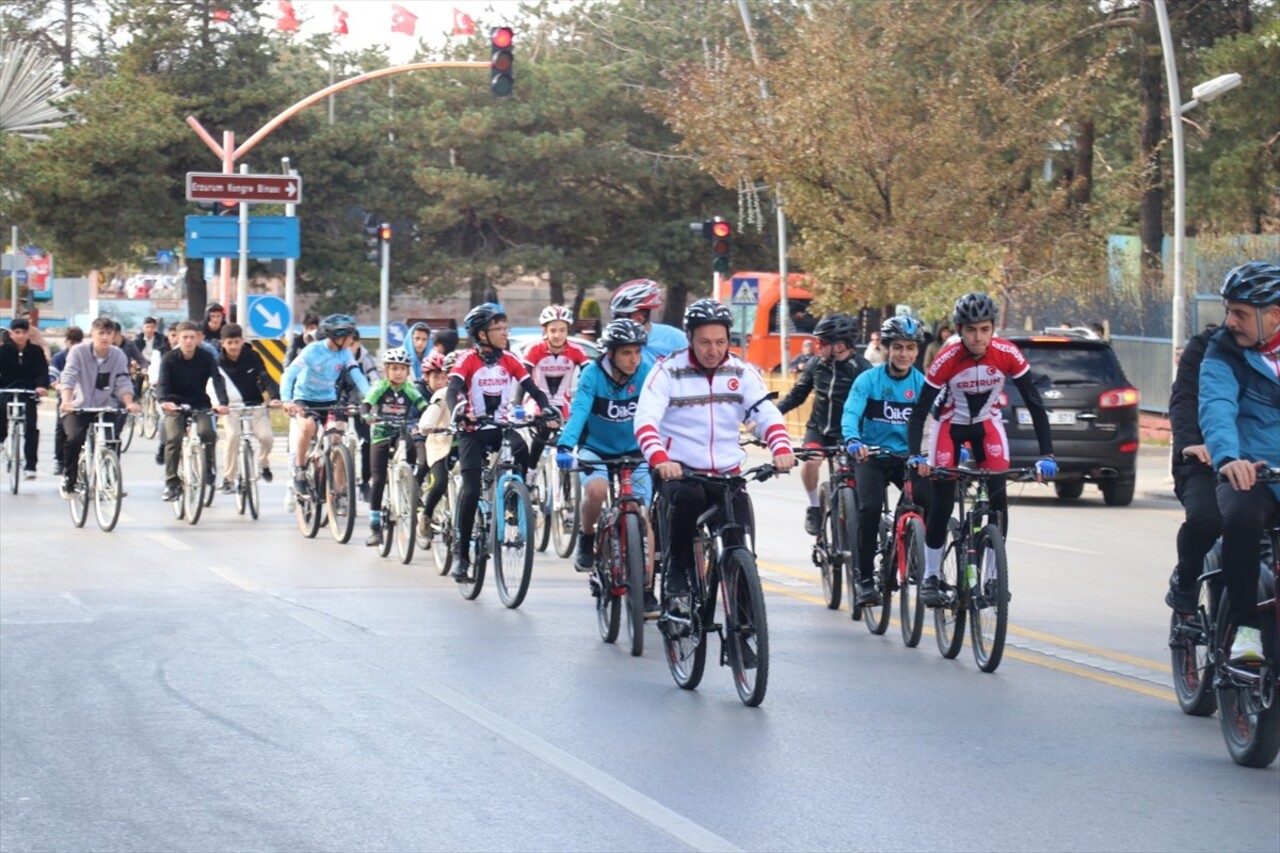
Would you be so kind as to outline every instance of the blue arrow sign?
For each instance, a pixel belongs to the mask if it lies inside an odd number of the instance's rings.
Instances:
[[[758,290],[759,280],[755,278],[733,278],[732,283],[732,305],[758,305]]]
[[[239,255],[239,222],[237,217],[223,216],[187,216],[185,233],[187,256],[199,258],[233,258]],[[300,241],[299,220],[295,217],[263,216],[249,218],[248,253],[250,258],[265,259],[300,258]]]
[[[256,338],[277,339],[283,337],[292,325],[291,312],[283,299],[273,295],[249,295],[248,300],[248,327],[251,337]]]
[[[387,327],[387,343],[389,347],[402,347],[408,334],[408,328],[406,324],[399,321],[390,323]]]

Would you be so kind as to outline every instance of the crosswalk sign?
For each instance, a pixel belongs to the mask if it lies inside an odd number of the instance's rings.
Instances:
[[[758,278],[733,278],[732,283],[732,305],[758,305]]]

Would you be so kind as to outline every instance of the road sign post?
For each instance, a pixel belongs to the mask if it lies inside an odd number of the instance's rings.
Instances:
[[[189,172],[186,177],[186,196],[188,201],[232,201],[244,203],[263,203],[296,204],[301,202],[302,186],[300,175],[292,174],[288,175],[232,174]]]

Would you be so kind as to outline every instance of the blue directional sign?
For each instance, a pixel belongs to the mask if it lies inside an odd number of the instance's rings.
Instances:
[[[291,312],[283,299],[273,295],[249,295],[248,300],[248,327],[251,337],[256,338],[277,339],[283,337],[292,325]]]
[[[186,256],[200,258],[233,258],[239,256],[239,222],[237,217],[223,216],[186,216]],[[264,216],[249,218],[248,256],[257,259],[300,258],[300,241],[299,220],[295,217]]]
[[[406,324],[399,321],[390,323],[387,327],[387,343],[389,347],[398,347],[403,346],[405,340],[408,335],[408,328]]]
[[[732,305],[758,305],[758,294],[759,280],[755,278],[732,278]]]
[[[174,263],[176,259],[174,251],[165,249],[161,249],[156,251],[156,260],[159,265],[170,265]]]

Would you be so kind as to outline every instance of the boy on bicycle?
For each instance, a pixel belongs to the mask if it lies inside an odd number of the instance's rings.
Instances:
[[[496,303],[484,303],[472,309],[463,320],[474,347],[459,357],[450,375],[446,398],[454,420],[462,418],[473,423],[457,437],[461,477],[456,520],[455,558],[450,576],[461,583],[467,579],[470,569],[469,545],[481,489],[481,474],[488,453],[497,451],[502,443],[502,430],[494,424],[473,425],[479,417],[504,417],[511,411],[515,387],[519,387],[538,404],[549,429],[559,426],[559,417],[542,390],[536,386],[519,359],[506,350],[509,333],[506,311]],[[524,441],[517,434],[513,440],[515,463],[523,471],[529,467],[529,453]]]
[[[396,347],[387,351],[382,358],[384,376],[373,385],[365,396],[361,406],[362,415],[370,424],[370,535],[366,541],[367,546],[378,546],[382,544],[381,506],[386,483],[387,463],[408,425],[411,407],[420,411],[426,408],[427,402],[410,379],[412,360],[410,354],[403,348]],[[416,457],[414,445],[411,440],[406,448],[406,458],[412,466]],[[380,424],[377,419],[399,419],[402,423]]]
[[[859,578],[856,584],[856,603],[860,605],[878,605],[880,596],[872,581],[873,563],[886,483],[893,482],[899,489],[903,488],[907,467],[903,458],[868,458],[868,444],[905,457],[908,449],[908,422],[920,398],[925,376],[914,366],[925,333],[922,323],[910,317],[894,316],[880,327],[880,343],[889,355],[885,363],[862,373],[856,379],[844,405],[841,424],[847,452],[854,461],[858,502],[858,531],[857,554]],[[913,470],[913,494],[918,504],[925,505],[926,489]]]
[[[633,423],[640,392],[652,365],[643,358],[642,348],[648,338],[643,326],[627,318],[613,319],[606,327],[600,339],[604,352],[583,371],[568,421],[557,442],[557,465],[564,471],[575,467],[574,449],[578,448],[578,459],[588,462],[639,454]],[[581,474],[582,491],[579,538],[574,568],[582,573],[592,571],[594,558],[595,528],[608,492],[608,473],[603,467]],[[651,494],[648,466],[643,464],[634,471],[632,483],[636,495],[646,507]],[[656,610],[656,601],[649,592],[645,601]]]
[[[591,360],[578,345],[567,341],[573,319],[572,311],[564,306],[552,305],[542,310],[539,319],[543,329],[543,339],[535,343],[525,354],[523,363],[536,385],[543,391],[562,419],[567,417],[580,369]],[[550,436],[545,430],[539,428],[534,431],[531,444],[530,456],[532,463],[536,465]]]
[[[68,498],[75,490],[78,464],[90,425],[95,416],[87,413],[75,414],[76,408],[104,408],[114,405],[113,396],[122,401],[130,412],[140,411],[134,399],[127,359],[123,352],[111,344],[114,334],[113,320],[99,316],[91,325],[89,342],[75,345],[69,351],[59,379],[60,407],[64,432],[63,479],[59,489],[60,498]],[[122,412],[115,417],[115,435],[120,435],[126,416]]]
[[[912,454],[908,461],[922,478],[929,476],[931,467],[952,467],[958,462],[960,446],[968,442],[979,470],[1006,470],[1009,466],[1009,450],[998,401],[1005,383],[1011,379],[1020,391],[1032,419],[1042,458],[1034,465],[1037,483],[1053,477],[1057,471],[1046,409],[1032,380],[1030,366],[1016,344],[994,335],[999,309],[989,295],[981,293],[968,293],[955,302],[952,319],[959,333],[940,350],[926,373],[918,404],[913,408],[908,424],[908,445]],[[926,518],[926,570],[919,594],[923,604],[930,607],[942,606],[944,599],[938,577],[944,543],[955,499],[955,484],[951,480],[934,482]],[[933,430],[928,457],[920,455],[924,425],[935,399],[945,389],[949,400]],[[993,478],[989,487],[990,508],[1002,518],[1002,532],[1008,534],[1007,495],[1003,478]]]
[[[49,374],[48,363],[44,350],[30,342],[30,322],[23,318],[15,318],[10,323],[9,341],[0,346],[0,389],[20,389],[34,391],[36,396],[0,393],[0,446],[4,445],[8,435],[8,419],[5,405],[9,399],[19,399],[25,402],[25,438],[23,452],[25,456],[24,479],[35,479],[38,456],[39,433],[37,424],[38,400],[46,395],[49,387]]]
[[[655,281],[648,279],[635,279],[622,284],[612,297],[610,306],[612,318],[624,317],[633,320],[644,327],[648,339],[642,350],[649,361],[655,361],[687,346],[688,342],[684,333],[672,326],[652,322],[652,314],[663,306],[662,286]]]
[[[192,321],[178,323],[178,347],[165,355],[161,362],[158,386],[158,400],[165,415],[164,424],[165,501],[178,499],[180,488],[178,469],[185,427],[180,412],[182,405],[194,410],[212,409],[216,414],[227,415],[228,396],[216,357],[200,344],[200,327]],[[216,481],[216,430],[213,418],[192,413],[201,442],[205,450],[207,483],[212,486]],[[211,381],[218,404],[213,406],[206,389]]]
[[[246,346],[241,325],[233,323],[222,326],[221,353],[218,364],[228,390],[230,401],[248,407],[272,406],[272,392],[275,386],[260,355],[250,346]],[[240,413],[231,413],[226,418],[226,441],[221,491],[228,494],[233,493],[240,463],[241,423]],[[258,463],[261,480],[271,482],[273,478],[269,465],[269,457],[275,441],[268,412],[264,407],[252,416],[252,429],[258,440]]]
[[[425,472],[427,488],[418,521],[418,532],[429,543],[434,536],[430,521],[439,502],[446,492],[453,445],[453,437],[437,432],[448,428],[450,419],[446,398],[449,373],[452,369],[457,357],[455,353],[444,355],[438,352],[431,352],[421,365],[425,384],[431,393],[431,397],[418,422],[419,433],[425,438],[424,445],[425,464],[420,465],[418,478],[420,486]]]
[[[658,361],[650,371],[637,404],[633,428],[641,451],[660,478],[666,518],[658,519],[667,556],[665,590],[677,610],[687,613],[697,517],[720,495],[709,494],[715,487],[684,480],[684,466],[701,472],[732,473],[740,469],[747,455],[739,443],[739,427],[751,418],[772,452],[774,466],[783,473],[794,467],[795,459],[783,419],[757,371],[729,350],[730,308],[712,299],[700,299],[685,310],[684,324],[689,346]],[[751,519],[750,501],[744,490],[733,495],[734,514],[748,527]]]

